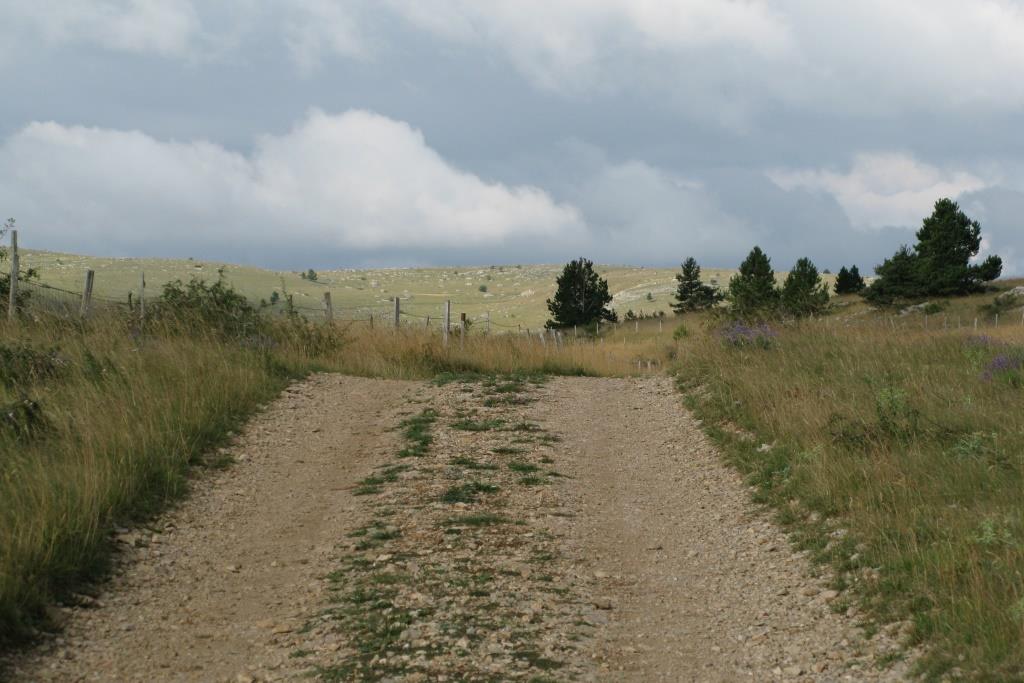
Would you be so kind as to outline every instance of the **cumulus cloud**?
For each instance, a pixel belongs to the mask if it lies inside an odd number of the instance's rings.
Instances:
[[[943,197],[951,197],[985,188],[989,183],[967,171],[944,169],[921,162],[906,154],[898,153],[866,153],[856,155],[848,171],[839,171],[827,169],[797,170],[778,169],[769,171],[768,176],[781,188],[789,190],[799,188],[826,192],[834,196],[855,226],[873,228],[888,226],[917,226],[930,211],[935,201]]]
[[[343,254],[346,250],[497,248],[508,242],[545,240],[553,244],[578,238],[584,226],[575,208],[554,202],[545,192],[531,186],[505,186],[455,168],[428,146],[422,134],[405,123],[364,111],[352,111],[335,116],[314,110],[286,135],[260,137],[250,155],[241,155],[213,143],[160,141],[140,132],[66,126],[51,122],[30,124],[0,145],[0,204],[23,225],[25,246],[110,253],[244,253],[255,249],[266,255],[287,244],[308,243],[321,253]]]

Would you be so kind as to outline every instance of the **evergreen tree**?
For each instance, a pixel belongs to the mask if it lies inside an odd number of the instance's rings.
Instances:
[[[689,257],[681,264],[681,272],[674,276],[678,283],[675,295],[676,303],[671,304],[673,309],[677,314],[693,311],[710,309],[722,299],[722,295],[716,288],[701,281],[701,269],[694,258]]]
[[[828,305],[829,297],[828,288],[823,282],[814,264],[808,258],[800,258],[786,277],[781,292],[781,302],[784,310],[788,313],[797,317],[803,317],[823,311]]]
[[[921,228],[916,235],[918,242],[915,249],[918,259],[918,268],[924,296],[946,296],[966,294],[983,290],[982,283],[999,277],[1002,267],[1001,259],[997,256],[991,256],[981,265],[970,265],[970,259],[977,255],[981,242],[979,222],[966,216],[953,200],[945,198],[937,201],[932,215],[924,220]]]
[[[734,315],[744,316],[760,313],[770,313],[775,309],[779,298],[779,293],[776,287],[774,274],[769,257],[756,245],[739,267],[739,273],[730,280],[728,288],[728,295]]]
[[[872,285],[864,290],[864,297],[868,300],[875,303],[887,303],[920,297],[923,289],[919,281],[919,276],[917,256],[904,244],[894,255],[875,268],[877,278]]]
[[[578,325],[588,325],[599,320],[617,321],[617,314],[606,306],[613,300],[609,293],[607,280],[599,277],[593,267],[593,262],[582,257],[566,264],[561,275],[556,280],[557,288],[553,299],[547,299],[547,306],[553,318],[546,323],[547,328],[557,328]]]
[[[314,269],[310,268],[306,272],[303,276],[305,280],[306,279],[310,281],[318,281],[318,275]]]
[[[863,278],[860,274],[857,266],[853,265],[849,270],[844,265],[837,275],[834,287],[836,294],[844,294],[857,293],[864,289],[865,285]]]
[[[993,254],[980,264],[973,265],[969,262],[978,253],[981,244],[980,224],[966,216],[954,201],[945,198],[936,201],[932,215],[925,219],[916,235],[918,241],[913,250],[903,247],[892,257],[876,268],[877,279],[864,292],[866,298],[877,303],[891,303],[901,300],[940,296],[963,295],[984,290],[984,283],[998,278],[1002,270],[1001,258]]]

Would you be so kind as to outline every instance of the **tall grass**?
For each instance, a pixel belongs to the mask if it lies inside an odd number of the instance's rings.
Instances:
[[[595,343],[589,339],[564,336],[557,344],[551,337],[542,342],[537,336],[506,334],[487,336],[470,334],[463,340],[456,334],[451,335],[447,348],[440,333],[411,328],[371,330],[360,324],[342,328],[344,343],[336,352],[325,354],[321,360],[325,367],[335,371],[364,376],[410,379],[430,378],[443,373],[475,372],[486,373],[538,373],[598,376],[635,374],[661,371],[667,353],[665,344],[651,338],[639,339],[628,344],[616,343],[610,340]]]
[[[645,354],[657,352],[653,341],[631,346],[546,341],[524,337],[452,337],[446,348],[439,334],[420,330],[313,325],[302,321],[253,321],[249,311],[226,310],[215,320],[208,320],[214,300],[202,293],[200,311],[165,309],[142,333],[130,319],[113,313],[84,323],[48,317],[0,327],[0,462],[0,643],[18,641],[45,624],[46,606],[63,593],[103,575],[109,561],[112,527],[144,518],[186,491],[190,466],[207,462],[206,455],[291,379],[315,369],[389,378],[432,378],[441,373],[539,373],[585,375],[623,374],[647,369]]]
[[[188,467],[203,460],[203,455],[226,438],[258,405],[274,396],[298,368],[235,344],[195,334],[154,334],[140,341],[122,319],[108,318],[84,326],[58,321],[32,326],[8,326],[0,332],[0,348],[23,350],[13,369],[18,370],[33,353],[50,372],[34,373],[0,385],[0,401],[8,418],[0,424],[0,641],[17,640],[43,621],[44,607],[63,591],[103,573],[109,554],[109,532],[115,523],[126,522],[157,509],[185,489]]]
[[[956,668],[979,680],[1019,680],[1024,673],[1024,380],[1018,361],[1024,359],[1024,329],[1002,328],[980,339],[958,332],[894,332],[871,329],[830,328],[814,323],[780,332],[764,344],[730,344],[714,332],[694,336],[681,346],[678,374],[691,403],[732,460],[758,488],[761,499],[777,506],[784,521],[793,525],[803,543],[836,568],[841,588],[849,585],[862,610],[878,623],[910,619],[909,643],[926,645],[920,671],[936,677]]]

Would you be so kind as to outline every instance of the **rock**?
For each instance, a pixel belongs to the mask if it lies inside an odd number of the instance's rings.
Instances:
[[[821,589],[815,586],[807,586],[801,590],[801,595],[808,597],[813,597],[817,595],[821,592]]]
[[[821,597],[826,601],[831,601],[838,597],[839,592],[835,590],[826,590],[821,593]]]
[[[594,607],[601,610],[609,610],[613,609],[613,604],[611,600],[606,598],[598,598],[593,601]]]

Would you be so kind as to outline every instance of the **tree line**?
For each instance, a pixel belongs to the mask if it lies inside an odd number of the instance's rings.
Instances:
[[[933,213],[922,222],[913,247],[904,245],[875,269],[876,278],[868,286],[855,265],[838,270],[833,288],[835,295],[859,294],[875,305],[895,305],[927,298],[963,295],[983,291],[986,283],[999,278],[1002,270],[1001,258],[993,254],[980,263],[971,263],[981,248],[980,223],[967,217],[954,200],[943,198],[935,203]],[[814,263],[808,258],[799,258],[780,286],[777,282],[770,258],[759,246],[754,246],[724,290],[702,280],[700,264],[691,256],[681,264],[672,306],[676,314],[700,311],[719,310],[734,317],[747,319],[786,316],[800,318],[824,312],[830,304],[831,294]],[[547,303],[552,318],[546,323],[549,328],[591,325],[598,321],[617,321],[617,314],[609,306],[612,300],[607,281],[594,270],[592,261],[581,257],[568,263],[556,281],[556,293]]]

